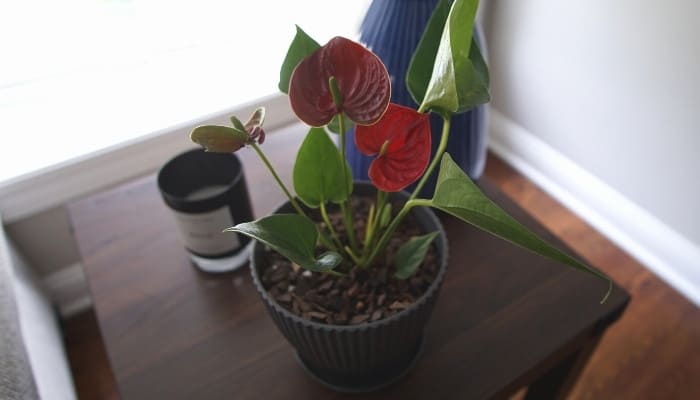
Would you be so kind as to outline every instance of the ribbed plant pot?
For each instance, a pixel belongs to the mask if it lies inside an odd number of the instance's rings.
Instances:
[[[395,382],[415,364],[422,350],[424,329],[429,319],[446,271],[448,250],[445,232],[436,215],[428,208],[416,207],[411,211],[417,223],[427,232],[440,231],[433,243],[437,246],[439,267],[437,276],[424,294],[406,309],[388,318],[356,325],[335,325],[319,323],[294,315],[276,302],[263,286],[258,268],[265,247],[256,241],[251,256],[251,271],[254,283],[274,322],[296,351],[301,364],[315,379],[329,387],[342,392],[365,392],[374,390]],[[369,183],[357,182],[352,196],[375,196],[375,188]],[[391,201],[404,201],[408,199],[407,192],[391,193]],[[290,204],[285,202],[275,213],[295,212]]]

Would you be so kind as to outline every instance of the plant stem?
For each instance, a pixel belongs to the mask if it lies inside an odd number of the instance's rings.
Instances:
[[[346,251],[346,252],[351,258],[359,267],[361,263],[361,260],[352,250],[349,246],[345,246],[344,250]]]
[[[251,145],[270,172],[292,205],[299,214],[303,216],[307,216],[305,212],[301,208],[298,203],[291,194],[276,172],[276,171],[269,161],[260,147],[255,143],[251,143]]]
[[[363,256],[367,251],[368,243],[369,235],[370,237],[370,232],[373,226],[373,222],[375,217],[375,209],[376,205],[372,204],[370,207],[368,216],[366,221],[363,248]]]
[[[328,216],[324,202],[320,202],[320,209],[322,217],[330,233],[332,238],[335,242],[336,246],[339,248],[344,248]]]
[[[253,142],[251,145],[270,172],[298,214],[308,218],[306,214],[292,195],[282,181],[258,144]],[[321,232],[319,239],[325,247],[333,251],[338,251],[336,247],[326,235]]]
[[[387,198],[387,192],[379,190],[377,192],[377,198],[374,207],[375,212],[373,218],[367,221],[368,225],[368,232],[365,238],[362,262],[364,267],[368,265],[367,261],[375,235],[381,230],[381,219]]]
[[[443,117],[443,125],[440,142],[436,151],[435,155],[409,199],[412,200],[416,198],[440,161],[445,150],[446,149],[449,136],[451,121],[451,117]]]
[[[423,206],[427,207],[432,205],[430,204],[432,204],[430,200],[424,199],[415,199],[410,201],[411,205],[410,207]]]
[[[351,193],[348,193],[347,199],[340,203],[341,210],[343,217],[343,221],[347,234],[350,245],[354,252],[358,252],[358,246],[355,235],[351,210],[349,208],[349,198]],[[345,121],[344,115],[341,111],[338,115],[341,143],[339,151],[341,156],[343,175],[343,181],[347,183],[349,175],[348,166],[346,160],[346,144]],[[342,99],[336,99],[336,96],[340,97],[337,85],[333,77],[331,77],[329,83],[331,87],[336,89],[331,91],[338,108],[342,103]]]
[[[403,219],[408,213],[412,207],[416,205],[416,201],[417,202],[421,200],[410,200],[404,204],[400,211],[390,224],[387,229],[381,237],[377,245],[373,247],[371,252],[369,256],[366,261],[366,265],[371,265],[371,264],[379,253],[384,249],[392,235],[395,230]]]
[[[343,201],[340,205],[343,216],[343,222],[346,229],[347,234],[350,246],[356,253],[358,247],[353,225],[353,220],[350,208],[348,206],[348,201]]]

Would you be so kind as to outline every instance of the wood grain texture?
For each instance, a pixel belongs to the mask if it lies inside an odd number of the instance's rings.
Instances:
[[[298,365],[293,352],[271,322],[251,284],[248,270],[221,275],[202,274],[192,267],[176,235],[173,222],[157,193],[152,175],[72,204],[69,209],[86,269],[101,331],[120,392],[125,399],[156,398],[345,398],[316,384]],[[366,398],[482,398],[506,396],[540,376],[586,344],[621,310],[628,298],[622,290],[616,290],[606,305],[597,304],[607,285],[583,273],[560,266],[512,246],[448,217],[443,218],[451,249],[448,275],[426,335],[425,355],[403,381]],[[283,200],[258,161],[249,153],[242,153],[256,216],[265,215]],[[293,155],[304,133],[297,128],[270,136],[267,149],[287,183],[290,179]],[[486,180],[481,183],[491,197],[550,240],[558,241]],[[488,178],[501,184],[502,175]]]
[[[92,399],[113,400],[119,398],[116,383],[109,364],[104,344],[99,330],[94,312],[90,310],[75,316],[64,322],[63,327],[64,340],[76,390],[79,400]]]

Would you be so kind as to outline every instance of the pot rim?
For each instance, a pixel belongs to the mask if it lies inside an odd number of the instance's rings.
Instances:
[[[254,284],[256,289],[266,303],[273,307],[275,311],[296,322],[327,331],[350,331],[371,329],[391,324],[409,316],[414,311],[423,306],[429,298],[435,295],[443,282],[448,263],[449,251],[446,234],[442,224],[433,210],[419,205],[417,212],[426,212],[427,218],[437,226],[439,232],[438,237],[442,243],[436,243],[438,254],[442,254],[436,278],[418,300],[414,302],[407,308],[387,318],[354,325],[342,325],[321,323],[300,317],[278,304],[276,300],[270,296],[260,280],[255,260],[256,251],[261,245],[259,241],[254,241],[250,257],[250,269]],[[409,195],[406,191],[396,192],[396,194],[407,199]],[[372,185],[367,181],[355,181],[354,185]],[[287,201],[275,209],[274,213],[290,202]]]

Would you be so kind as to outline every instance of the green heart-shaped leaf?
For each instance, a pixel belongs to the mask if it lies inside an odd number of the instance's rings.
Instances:
[[[478,46],[472,36],[478,4],[478,0],[456,0],[452,5],[447,15],[445,15],[446,1],[439,3],[414,54],[407,76],[407,85],[414,99],[420,104],[420,110],[431,109],[445,116],[466,111],[479,104],[488,102],[490,98],[488,89],[489,83],[488,71]]]
[[[316,50],[321,47],[317,42],[308,35],[298,26],[296,26],[296,33],[283,62],[280,72],[280,80],[278,86],[279,90],[284,93],[288,93],[290,78],[297,65],[307,56]]]
[[[247,133],[238,129],[229,127],[212,125],[198,126],[190,133],[190,139],[194,142],[204,147],[207,152],[228,153],[235,152],[246,144],[249,138]]]
[[[310,207],[319,207],[321,203],[332,202],[339,203],[347,199],[349,195],[349,185],[343,179],[343,161],[337,148],[323,128],[311,128],[308,133],[298,152],[293,172],[293,181],[295,190],[299,198]]]
[[[608,277],[578,260],[568,255],[545,241],[522,225],[484,195],[446,152],[442,157],[439,175],[434,196],[429,205],[444,211],[483,230],[528,250],[575,268],[585,271],[608,281],[609,287],[602,301],[603,303],[612,290],[612,283]]]
[[[430,244],[438,234],[438,232],[433,232],[428,234],[412,238],[400,247],[394,257],[394,264],[396,268],[395,277],[399,279],[406,279],[413,275],[421,264],[422,264]]]
[[[305,217],[297,214],[274,214],[252,222],[241,223],[224,231],[241,233],[265,244],[291,261],[306,269],[317,272],[327,272],[332,270],[341,263],[342,257],[336,252],[327,252],[316,258],[314,253],[319,234],[317,227],[312,221]]]
[[[406,75],[406,85],[413,99],[417,104],[421,104],[425,96],[426,90],[431,77],[443,30],[450,11],[450,0],[440,0],[433,12],[428,22],[421,38],[412,56]]]

